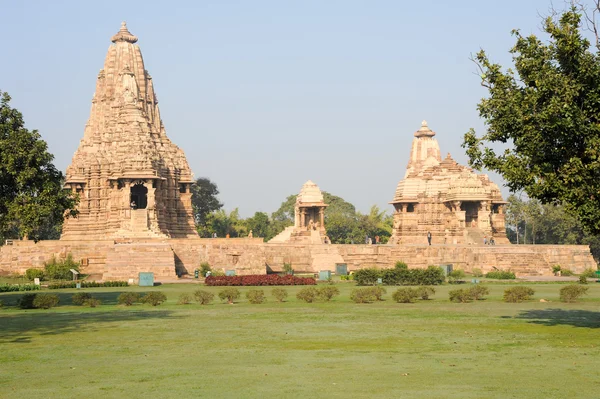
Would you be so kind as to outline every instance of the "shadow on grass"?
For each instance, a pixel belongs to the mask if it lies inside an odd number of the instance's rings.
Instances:
[[[84,290],[73,292],[63,292],[51,290],[46,290],[42,291],[20,292],[0,296],[0,298],[4,303],[5,306],[18,306],[19,301],[22,296],[29,293],[44,294],[56,294],[59,298],[59,303],[58,307],[63,306],[68,306],[73,305],[72,298],[75,293],[82,292],[88,292]],[[125,292],[132,292],[130,291],[120,291],[118,292],[89,292],[92,296],[92,297],[100,300],[102,305],[116,305],[118,296]],[[146,292],[136,292],[141,296],[146,295]]]
[[[600,312],[581,310],[549,309],[542,310],[531,310],[523,311],[514,318],[521,319],[526,319],[530,320],[530,323],[539,324],[547,326],[565,325],[569,325],[577,327],[600,328]]]
[[[35,335],[57,335],[77,331],[97,331],[106,327],[105,323],[135,322],[154,318],[165,319],[182,318],[179,316],[175,316],[173,311],[161,310],[150,310],[149,305],[136,304],[130,307],[120,307],[109,310],[102,310],[102,305],[113,305],[117,303],[117,297],[123,292],[109,292],[103,293],[93,292],[93,297],[101,300],[102,304],[98,308],[92,309],[83,306],[80,311],[60,312],[60,307],[66,305],[72,305],[72,293],[56,293],[60,299],[59,306],[53,310],[29,310],[14,314],[0,312],[0,343],[26,343],[31,341]],[[7,304],[16,305],[19,299],[24,293],[4,295],[0,298]]]

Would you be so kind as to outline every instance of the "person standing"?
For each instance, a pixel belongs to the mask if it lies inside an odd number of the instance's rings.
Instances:
[[[432,236],[430,231],[428,231],[427,235],[428,245],[431,246],[431,244]]]

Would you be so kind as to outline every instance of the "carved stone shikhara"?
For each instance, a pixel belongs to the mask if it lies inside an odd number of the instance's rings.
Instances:
[[[140,48],[136,45],[137,37],[131,34],[124,23],[118,33],[112,37],[103,68],[98,75],[90,116],[85,128],[84,136],[66,172],[66,187],[79,195],[78,217],[65,219],[61,240],[88,239],[162,237],[182,238],[197,237],[192,211],[190,186],[193,182],[191,171],[183,151],[170,141],[160,118],[158,103],[151,76],[145,68]]]
[[[398,184],[394,199],[390,203],[395,207],[393,231],[390,244],[427,244],[427,234],[431,233],[433,244],[482,244],[487,243],[508,244],[505,229],[503,208],[506,203],[503,199],[498,186],[485,175],[476,174],[470,168],[460,165],[448,154],[445,159],[441,159],[439,144],[434,137],[435,133],[428,126],[424,120],[422,126],[414,135],[409,161],[404,179]]]

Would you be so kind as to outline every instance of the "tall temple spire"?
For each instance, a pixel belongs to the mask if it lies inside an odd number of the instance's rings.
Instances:
[[[62,238],[67,239],[125,237],[188,237],[197,236],[192,215],[190,186],[193,181],[192,174],[183,151],[169,140],[161,120],[152,79],[145,68],[137,37],[131,34],[124,21],[118,33],[112,37],[103,68],[98,75],[89,119],[86,125],[83,138],[66,173],[66,186],[80,195],[79,217],[65,221]]]
[[[436,133],[429,128],[427,122],[423,119],[421,126],[414,134],[414,138],[412,144],[411,152],[406,174],[407,176],[411,173],[418,173],[425,167],[437,165],[441,162],[441,154],[438,142],[434,137]]]

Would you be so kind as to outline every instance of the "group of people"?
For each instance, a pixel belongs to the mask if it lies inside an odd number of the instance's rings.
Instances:
[[[488,239],[487,236],[484,236],[484,245],[495,245],[495,241],[493,236]]]

